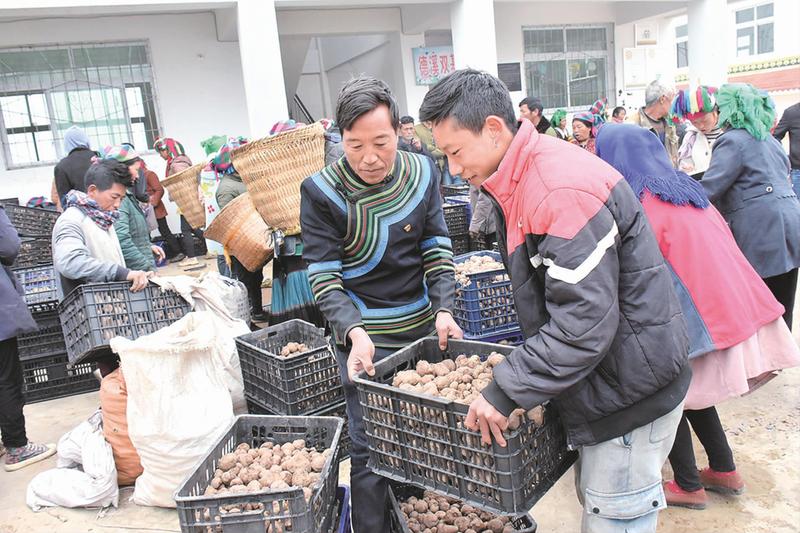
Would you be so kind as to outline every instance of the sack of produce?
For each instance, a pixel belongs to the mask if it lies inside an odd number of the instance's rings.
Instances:
[[[139,456],[130,439],[128,433],[127,411],[128,395],[125,381],[122,370],[119,368],[103,378],[100,390],[100,401],[103,424],[103,434],[106,440],[111,446],[117,471],[117,478],[119,486],[127,486],[133,484],[143,471]]]

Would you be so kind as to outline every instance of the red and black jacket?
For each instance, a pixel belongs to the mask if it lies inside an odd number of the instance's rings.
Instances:
[[[515,303],[526,342],[515,349],[495,371],[494,381],[483,392],[487,400],[506,415],[516,407],[530,408],[552,398],[566,426],[570,447],[595,444],[623,435],[673,410],[684,398],[692,375],[687,360],[688,343],[686,329],[670,274],[639,202],[622,176],[599,158],[569,143],[537,133],[532,125],[524,121],[496,173],[482,185],[495,203],[501,252],[512,281]]]

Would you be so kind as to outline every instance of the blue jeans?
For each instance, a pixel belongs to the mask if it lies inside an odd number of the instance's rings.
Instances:
[[[576,487],[579,501],[584,506],[581,533],[656,533],[658,511],[667,507],[662,485],[661,468],[670,452],[683,411],[683,402],[675,408],[661,417],[622,436],[595,445],[583,447],[575,467]]]
[[[793,189],[797,197],[800,199],[800,169],[792,169],[790,173],[791,180]]]

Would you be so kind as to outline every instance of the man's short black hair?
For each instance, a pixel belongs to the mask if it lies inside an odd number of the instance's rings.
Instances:
[[[621,106],[618,106],[614,108],[612,112],[612,117],[618,117],[621,113],[625,111],[625,108]]]
[[[408,124],[414,124],[414,118],[410,116],[407,115],[405,116],[400,117],[400,123],[401,125]]]
[[[342,132],[351,129],[355,121],[361,116],[384,104],[389,110],[392,127],[397,130],[400,124],[398,106],[388,85],[384,82],[373,77],[362,75],[347,82],[342,88],[338,96],[336,110],[336,121]]]
[[[539,98],[535,97],[526,97],[518,103],[518,108],[525,104],[530,111],[537,110],[538,109],[540,116],[543,110],[543,106],[542,102]]]
[[[418,116],[422,122],[430,121],[437,124],[451,116],[459,126],[476,133],[480,133],[487,117],[493,115],[502,118],[513,133],[517,131],[517,121],[508,89],[501,80],[487,73],[473,69],[462,69],[447,75],[429,90],[424,99]]]
[[[130,172],[127,165],[116,160],[111,159],[109,160],[103,160],[90,166],[85,175],[84,180],[86,190],[91,185],[95,185],[100,192],[108,190],[115,184],[121,184],[127,188],[132,185]]]

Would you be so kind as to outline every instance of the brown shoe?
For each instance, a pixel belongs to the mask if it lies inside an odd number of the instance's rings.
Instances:
[[[674,480],[664,482],[664,489],[667,505],[670,507],[682,507],[695,510],[702,510],[706,508],[708,499],[706,491],[702,488],[692,492],[686,491],[679,486]]]
[[[709,467],[700,471],[700,476],[701,482],[706,489],[712,491],[724,494],[735,495],[739,495],[743,494],[745,487],[743,480],[737,471],[727,472],[716,472]]]

